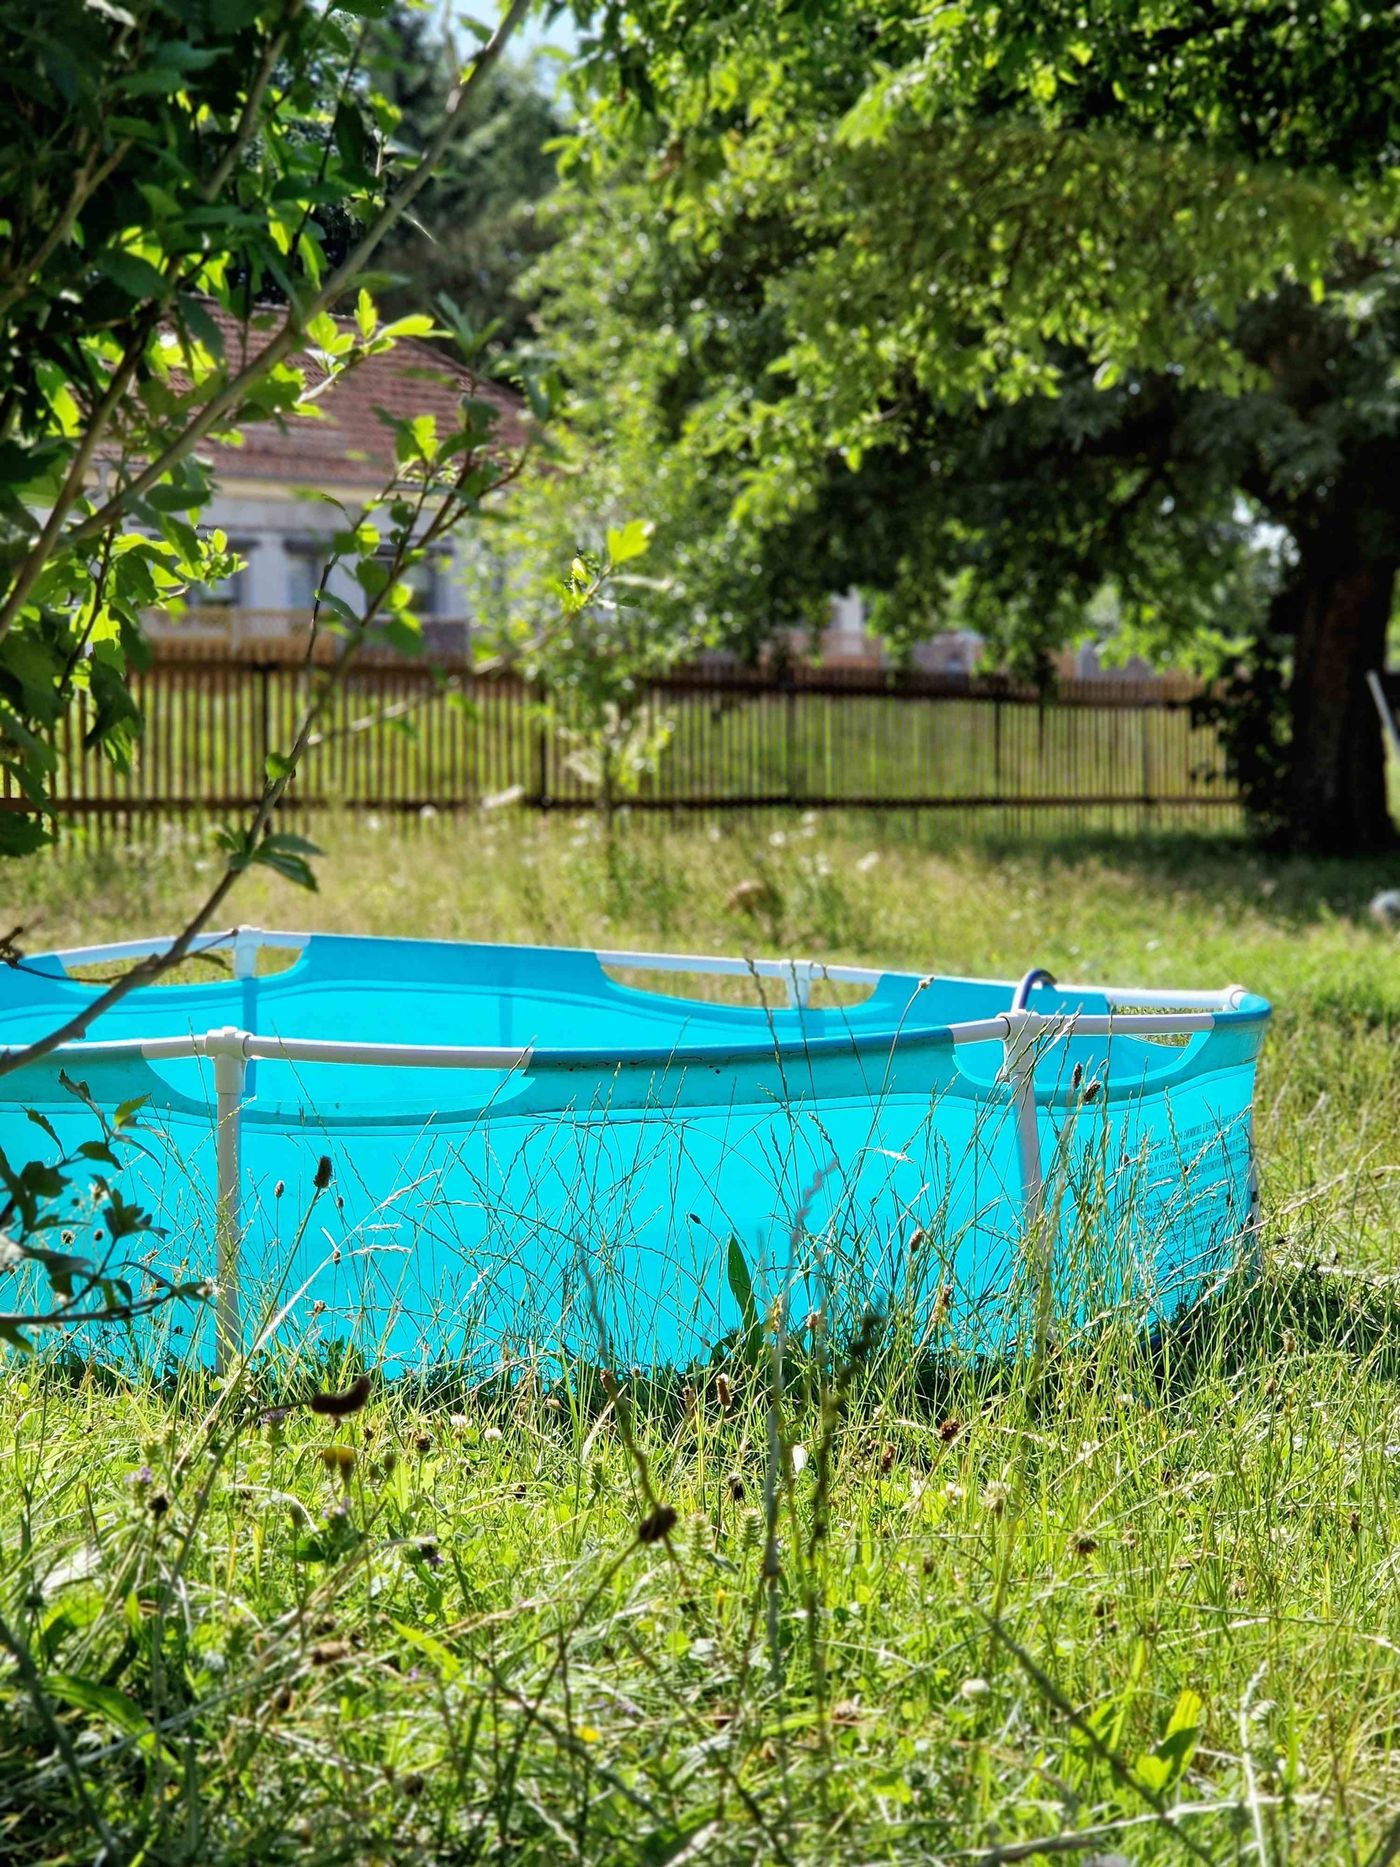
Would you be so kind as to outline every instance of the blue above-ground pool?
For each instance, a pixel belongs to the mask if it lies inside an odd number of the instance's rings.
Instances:
[[[241,931],[201,938],[196,951],[223,968],[210,982],[143,985],[95,1020],[79,1040],[0,1079],[0,1144],[14,1167],[44,1150],[31,1108],[70,1146],[96,1133],[94,1114],[60,1079],[80,1080],[104,1109],[141,1097],[139,1140],[118,1182],[163,1228],[159,1266],[216,1280],[217,1305],[142,1326],[144,1349],[228,1357],[273,1341],[346,1341],[383,1367],[572,1353],[649,1366],[689,1364],[771,1315],[796,1328],[818,1310],[834,1332],[876,1309],[906,1330],[911,1351],[1008,1349],[1034,1325],[1079,1326],[1118,1311],[1152,1324],[1214,1288],[1239,1259],[1255,1213],[1250,1102],[1269,1005],[1241,988],[1186,994],[1057,985],[1042,971],[1012,983],[764,961]],[[163,950],[158,941],[35,957],[0,972],[0,1050],[17,1050],[91,1004],[102,988],[69,971]],[[719,1003],[621,982],[617,973],[737,978],[750,1003]],[[75,1187],[67,1215],[75,1251],[101,1252],[100,1221]],[[283,971],[262,971],[268,949],[293,957]]]

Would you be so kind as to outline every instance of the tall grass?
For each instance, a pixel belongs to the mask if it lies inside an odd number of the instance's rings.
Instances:
[[[0,1393],[0,1599],[10,1666],[0,1685],[0,1858],[7,1860],[684,1862],[1021,1860],[1384,1862],[1400,1850],[1400,1599],[1392,1566],[1399,1528],[1400,1321],[1389,1284],[1400,1178],[1400,954],[1363,914],[1382,867],[1267,863],[1236,844],[984,844],[862,822],[636,829],[608,855],[590,826],[490,820],[467,827],[342,828],[313,899],[251,877],[244,919],[386,932],[779,951],[1011,976],[1038,962],[1066,976],[1194,986],[1240,979],[1278,1003],[1257,1112],[1265,1194],[1264,1271],[1154,1337],[1125,1316],[1032,1360],[974,1359],[947,1330],[916,1356],[893,1326],[742,1340],[727,1362],[662,1381],[578,1361],[532,1361],[482,1379],[451,1368],[374,1388],[365,1407],[337,1419],[304,1404],[358,1364],[290,1350],[219,1387],[191,1366],[162,1379],[98,1365],[8,1363]],[[45,945],[173,926],[191,850],[174,840],[163,856],[41,866],[22,915]]]

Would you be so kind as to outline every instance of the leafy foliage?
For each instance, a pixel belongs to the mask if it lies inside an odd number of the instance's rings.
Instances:
[[[504,347],[514,346],[530,332],[530,307],[521,285],[530,266],[551,248],[554,237],[547,200],[557,178],[552,141],[563,133],[564,121],[533,66],[503,65],[494,75],[461,139],[455,142],[407,218],[387,240],[381,262],[399,278],[383,295],[391,309],[413,309],[446,293],[473,327]],[[371,67],[388,103],[400,113],[393,132],[396,145],[421,151],[439,125],[453,75],[461,65],[460,48],[423,13],[396,4],[377,25]]]
[[[0,1274],[15,1280],[27,1267],[48,1284],[47,1314],[34,1304],[0,1311],[0,1342],[27,1352],[32,1348],[28,1332],[50,1324],[71,1328],[93,1320],[128,1322],[176,1298],[197,1299],[207,1294],[202,1283],[172,1283],[147,1262],[138,1265],[119,1253],[136,1241],[160,1236],[150,1215],[125,1199],[117,1181],[125,1154],[142,1145],[137,1134],[142,1096],[119,1105],[110,1117],[101,1110],[86,1084],[59,1073],[64,1088],[91,1112],[96,1135],[66,1149],[50,1121],[35,1109],[28,1116],[52,1145],[44,1156],[13,1164],[0,1149]],[[73,1250],[79,1225],[83,1227],[85,1250]],[[95,1257],[90,1239],[103,1245]]]
[[[651,487],[657,551],[681,609],[700,610],[740,644],[820,619],[827,593],[856,583],[874,597],[880,626],[904,643],[956,616],[1032,668],[1088,627],[1087,605],[1108,591],[1127,646],[1229,667],[1263,630],[1288,642],[1290,717],[1265,754],[1284,768],[1277,803],[1296,837],[1365,846],[1385,836],[1379,741],[1365,708],[1364,673],[1382,651],[1400,539],[1395,368],[1400,311],[1393,247],[1400,27],[1392,14],[1248,4],[1079,5],[921,6],[910,0],[814,0],[793,8],[650,5],[588,8],[586,121],[567,149],[569,236],[542,270],[547,338],[579,393],[578,421],[594,452],[616,453],[608,472]],[[606,398],[624,358],[627,394]],[[603,244],[612,259],[605,272],[586,261]]]
[[[398,113],[361,75],[378,0],[347,5],[137,0],[134,8],[60,0],[45,10],[10,9],[0,16],[0,201],[0,734],[0,780],[20,805],[0,811],[0,855],[28,856],[51,840],[52,790],[63,726],[81,704],[87,738],[119,771],[130,768],[144,725],[128,677],[145,662],[144,615],[234,567],[225,538],[198,523],[214,485],[202,442],[236,442],[251,423],[315,419],[318,399],[341,378],[407,336],[453,340],[462,359],[453,386],[474,391],[478,340],[418,312],[386,323],[363,287],[351,321],[331,313],[429,173],[523,10],[518,0],[453,93],[416,168],[400,180],[386,147]],[[430,417],[394,420],[396,468],[379,498],[341,517],[327,557],[352,569],[360,601],[317,592],[312,641],[331,640],[331,665],[311,659],[308,705],[291,745],[268,756],[264,785],[245,826],[221,832],[225,867],[167,952],[144,959],[45,1038],[0,1056],[0,1077],[76,1037],[124,994],[179,962],[245,870],[256,863],[301,886],[314,886],[310,843],[276,829],[275,812],[356,652],[369,641],[411,650],[420,639],[409,580],[415,565],[517,470],[496,445],[494,406],[467,392],[443,433]],[[183,1291],[167,1284],[147,1301],[115,1272],[34,1242],[57,1223],[77,1160],[116,1164],[127,1120],[122,1113],[74,1156],[0,1167],[7,1260],[41,1267],[61,1307],[29,1324],[136,1314]],[[109,1241],[149,1227],[99,1178]],[[19,1325],[0,1317],[0,1332],[23,1345]]]
[[[250,423],[315,419],[317,398],[361,361],[434,324],[426,318],[382,322],[367,294],[350,328],[329,314],[423,180],[457,122],[449,108],[423,164],[400,180],[386,145],[398,113],[360,74],[378,0],[353,6],[141,0],[134,10],[62,0],[49,8],[7,10],[0,22],[0,196],[6,207],[0,274],[0,769],[26,808],[4,815],[0,851],[25,855],[53,836],[47,818],[60,724],[81,700],[89,739],[119,771],[132,760],[143,726],[126,677],[144,661],[143,615],[232,568],[226,540],[198,523],[213,486],[202,442],[235,441]],[[398,618],[404,597],[380,590],[377,604]],[[470,431],[441,445],[472,451]],[[412,441],[405,464],[427,451]],[[470,83],[453,91],[463,110]],[[352,558],[369,540],[340,547]]]

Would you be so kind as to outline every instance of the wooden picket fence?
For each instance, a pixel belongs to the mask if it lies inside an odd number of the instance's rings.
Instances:
[[[670,728],[666,749],[633,802],[639,808],[677,811],[847,807],[1011,813],[1139,824],[1238,816],[1217,733],[1193,721],[1194,684],[1184,679],[1064,681],[1050,698],[1010,679],[801,668],[781,677],[739,669],[699,668],[652,682],[642,705]],[[377,812],[420,813],[508,802],[538,810],[591,808],[597,795],[569,747],[550,727],[538,691],[513,674],[476,675],[466,663],[429,666],[385,657],[358,664],[335,703],[323,740],[298,777],[290,807],[299,813],[337,807]],[[288,748],[313,678],[299,655],[254,644],[241,651],[165,650],[133,683],[148,725],[133,771],[123,775],[83,746],[81,708],[65,724],[55,793],[57,810],[103,828],[193,813],[225,816],[245,808],[258,794],[268,756]]]

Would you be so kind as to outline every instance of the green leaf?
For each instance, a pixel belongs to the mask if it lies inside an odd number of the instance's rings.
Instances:
[[[45,1675],[44,1684],[49,1695],[70,1706],[110,1725],[122,1734],[136,1739],[140,1750],[149,1755],[155,1752],[157,1739],[149,1720],[136,1702],[114,1687],[83,1677],[52,1672]]]
[[[437,1671],[443,1683],[451,1683],[459,1677],[462,1670],[460,1660],[442,1643],[429,1633],[394,1620],[392,1625],[401,1638],[427,1658]]]
[[[727,1258],[727,1281],[741,1312],[744,1359],[751,1365],[756,1365],[762,1350],[762,1335],[750,1271],[737,1238],[731,1236],[728,1243]]]
[[[30,856],[40,849],[53,843],[55,839],[38,816],[24,814],[11,808],[0,806],[0,858]]]
[[[653,529],[651,522],[634,519],[621,528],[608,530],[606,542],[609,560],[615,568],[642,556],[648,550]]]
[[[131,298],[138,301],[169,296],[172,286],[149,261],[136,254],[118,249],[107,249],[98,255],[96,262],[101,272]]]
[[[342,97],[336,105],[332,131],[336,146],[352,179],[363,182],[370,180],[374,153],[374,145],[358,108],[348,97]]]
[[[198,509],[207,502],[209,495],[208,489],[201,485],[160,485],[150,490],[146,497],[148,503],[157,511],[171,513]]]
[[[49,1121],[41,1112],[30,1107],[25,1112],[28,1119],[42,1129],[55,1146],[61,1146],[58,1135]]]
[[[434,319],[427,314],[415,313],[395,320],[383,327],[379,334],[384,337],[393,338],[423,338],[433,335],[437,328]]]
[[[266,838],[249,859],[253,862],[268,867],[296,885],[315,893],[318,885],[307,857],[322,854],[318,847],[302,837],[288,833],[276,833]]]
[[[1196,1692],[1187,1688],[1181,1691],[1162,1740],[1151,1753],[1144,1753],[1137,1758],[1133,1772],[1145,1787],[1159,1795],[1172,1788],[1186,1771],[1199,1741],[1204,1702]]]

